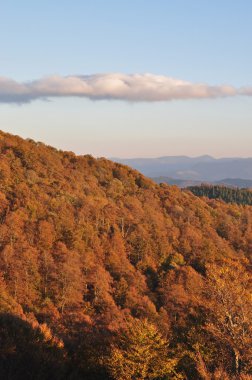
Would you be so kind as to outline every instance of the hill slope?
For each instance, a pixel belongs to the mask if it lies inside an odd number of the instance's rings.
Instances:
[[[176,358],[177,371],[191,379],[200,379],[202,361],[211,374],[224,367],[230,376],[239,370],[249,373],[251,366],[249,355],[250,340],[238,344],[229,337],[224,327],[218,327],[215,315],[220,319],[217,299],[213,298],[214,279],[222,276],[218,268],[226,268],[224,284],[230,292],[228,282],[236,268],[237,292],[250,274],[252,246],[252,208],[248,206],[229,205],[219,201],[202,199],[173,187],[158,185],[132,169],[104,159],[95,159],[90,156],[76,156],[70,152],[63,152],[30,140],[26,140],[0,132],[0,313],[0,337],[2,344],[0,355],[0,373],[7,378],[38,378],[105,379],[114,373],[103,358],[109,356],[111,344],[120,341],[121,331],[132,318],[145,319],[156,326],[163,335],[169,337],[171,358]],[[239,352],[239,369],[235,367],[234,355]],[[210,325],[221,331],[219,335],[208,327]],[[247,300],[243,294],[244,309]],[[238,296],[234,290],[231,297]]]

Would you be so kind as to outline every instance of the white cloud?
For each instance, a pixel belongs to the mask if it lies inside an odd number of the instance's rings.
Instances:
[[[56,97],[63,97],[70,96],[83,97],[91,99],[111,99],[135,102],[140,102],[144,101],[148,102],[167,101],[179,99],[198,99],[223,97],[239,95],[252,95],[252,88],[237,89],[229,85],[213,86],[201,83],[197,84],[169,77],[150,74],[130,74],[112,73],[110,74],[101,74],[78,76],[52,76],[28,82],[20,83],[8,78],[0,77],[0,103],[26,103],[38,99],[44,99]]]

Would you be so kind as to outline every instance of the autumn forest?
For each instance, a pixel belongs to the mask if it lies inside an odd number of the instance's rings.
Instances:
[[[247,380],[252,378],[252,205],[226,202],[222,200],[196,197],[191,191],[164,184],[157,184],[131,168],[102,158],[96,159],[91,156],[77,156],[71,152],[60,151],[41,143],[0,132],[0,378],[4,379],[137,380],[162,380],[169,379],[202,380]]]

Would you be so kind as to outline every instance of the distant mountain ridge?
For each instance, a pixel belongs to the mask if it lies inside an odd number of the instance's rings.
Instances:
[[[252,157],[244,158],[235,157],[215,158],[207,155],[197,157],[177,156],[167,156],[155,158],[132,158],[128,159],[114,158],[112,160],[132,167],[138,170],[148,177],[169,177],[178,180],[201,181],[211,182],[222,181],[226,178],[231,180],[233,179],[252,180]]]
[[[248,180],[239,178],[226,178],[222,180],[218,181],[202,181],[190,180],[176,179],[169,177],[165,177],[162,176],[158,177],[153,177],[152,180],[159,184],[161,183],[165,183],[171,185],[175,185],[181,188],[185,188],[191,186],[199,186],[205,183],[206,185],[206,183],[210,185],[222,185],[228,187],[230,187],[252,189],[252,180]]]

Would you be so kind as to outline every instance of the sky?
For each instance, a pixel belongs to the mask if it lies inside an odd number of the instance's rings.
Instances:
[[[227,0],[95,0],[89,1],[81,0],[27,1],[0,1],[0,128],[4,131],[47,143],[61,149],[70,150],[80,154],[110,157],[153,157],[169,155],[185,155],[194,156],[208,154],[216,157],[233,156],[247,157],[252,155],[252,51],[251,47],[252,27],[252,2],[248,0],[233,1]]]

